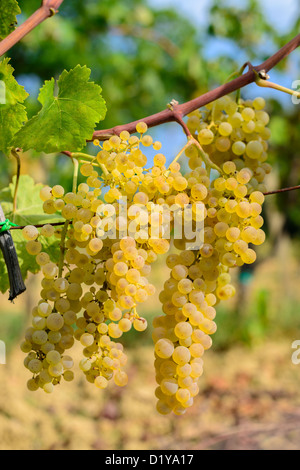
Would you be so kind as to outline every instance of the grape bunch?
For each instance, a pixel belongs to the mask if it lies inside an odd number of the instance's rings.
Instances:
[[[155,345],[155,363],[157,384],[156,395],[158,399],[157,410],[162,414],[173,412],[178,415],[184,414],[193,403],[193,399],[199,390],[198,381],[203,372],[203,354],[212,344],[210,337],[216,330],[216,306],[220,301],[229,299],[235,295],[235,288],[231,281],[230,269],[255,262],[256,258],[255,245],[261,245],[265,239],[265,234],[262,229],[263,221],[261,214],[265,190],[264,179],[271,169],[270,165],[266,163],[269,133],[267,127],[269,115],[263,110],[265,103],[262,98],[256,98],[253,102],[240,100],[239,105],[228,96],[209,105],[203,112],[196,111],[190,115],[187,124],[193,136],[199,143],[212,162],[220,167],[220,174],[214,178],[209,167],[204,168],[203,161],[196,145],[191,145],[185,152],[189,162],[190,172],[185,175],[186,187],[181,197],[193,206],[197,201],[202,200],[205,205],[204,224],[202,230],[203,244],[199,250],[186,250],[188,240],[173,240],[178,253],[168,255],[166,262],[171,274],[160,295],[163,308],[163,315],[155,319],[153,337]]]
[[[122,344],[117,341],[124,334],[133,328],[142,333],[147,327],[147,320],[138,314],[137,308],[155,293],[155,288],[148,280],[151,270],[151,265],[157,258],[157,254],[168,252],[170,240],[153,236],[164,231],[163,214],[154,211],[149,223],[147,205],[157,206],[157,189],[144,181],[145,156],[139,147],[152,145],[157,149],[161,145],[157,142],[152,144],[150,136],[144,136],[145,127],[143,123],[137,126],[140,138],[124,133],[105,142],[94,163],[84,162],[80,170],[86,181],[67,194],[62,186],[44,187],[40,194],[45,214],[59,213],[65,222],[63,228],[58,229],[47,223],[40,231],[34,226],[28,226],[23,229],[27,252],[36,258],[43,274],[41,298],[32,313],[32,326],[27,329],[21,349],[28,354],[24,365],[34,374],[28,383],[29,390],[41,388],[50,393],[62,379],[71,380],[72,374],[65,367],[65,350],[71,348],[76,340],[83,346],[83,357],[79,365],[87,380],[104,389],[111,378],[119,386],[125,386],[128,379],[124,367],[127,361]],[[39,240],[40,235],[48,237],[56,236],[60,242],[61,255],[59,260],[51,260],[48,254],[42,251],[42,244]],[[161,154],[156,154],[156,160],[162,167],[166,158]],[[107,186],[111,187],[101,200],[102,189]],[[121,197],[126,197],[126,207],[118,202]],[[39,363],[30,363],[33,359]]]
[[[262,206],[266,189],[265,178],[272,169],[266,161],[270,133],[267,127],[269,116],[264,110],[265,103],[262,98],[236,102],[228,95],[189,115],[187,124],[191,134],[185,147],[189,170],[184,175],[177,156],[169,166],[158,142],[153,142],[145,123],[139,122],[136,127],[137,136],[124,131],[103,142],[93,141],[100,148],[96,157],[91,156],[81,163],[80,170],[85,181],[66,193],[62,186],[44,187],[40,193],[45,214],[60,214],[64,224],[58,228],[46,223],[40,230],[33,226],[27,226],[23,230],[27,251],[36,258],[43,275],[39,304],[32,311],[32,324],[27,330],[21,348],[27,354],[25,365],[33,375],[27,384],[30,390],[44,389],[49,394],[62,379],[69,381],[74,377],[72,370],[74,362],[67,352],[77,340],[82,345],[82,359],[79,366],[88,381],[101,389],[106,388],[110,380],[120,387],[127,384],[126,364],[128,360],[119,339],[133,328],[142,333],[147,327],[147,320],[138,313],[156,291],[149,281],[151,266],[160,255],[165,255],[170,274],[159,295],[163,313],[152,322],[157,386],[156,392],[158,413],[184,415],[199,391],[198,381],[203,372],[203,353],[212,346],[211,336],[216,330],[216,307],[220,301],[232,298],[235,294],[235,288],[231,281],[230,269],[256,261],[255,246],[264,243]],[[52,260],[42,248],[39,236],[56,237],[60,246],[60,260]],[[155,151],[152,168],[147,168],[146,147]]]

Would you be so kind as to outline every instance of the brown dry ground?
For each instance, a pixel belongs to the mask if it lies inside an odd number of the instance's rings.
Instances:
[[[288,302],[295,322],[285,328],[285,334],[266,334],[251,346],[232,344],[227,349],[211,350],[205,354],[205,366],[198,396],[193,407],[183,416],[159,416],[155,410],[155,380],[153,364],[153,349],[146,333],[141,334],[139,341],[132,340],[129,344],[129,384],[123,389],[112,386],[107,391],[100,391],[86,382],[80,371],[76,371],[76,381],[58,386],[52,396],[41,391],[33,393],[26,391],[26,383],[29,377],[28,371],[23,367],[24,354],[19,351],[20,331],[10,333],[13,339],[10,343],[6,365],[0,365],[0,449],[46,450],[50,449],[119,450],[146,449],[150,450],[233,449],[300,449],[300,365],[293,365],[291,359],[293,341],[300,338],[300,322],[295,320],[300,316],[300,274],[299,265],[291,255],[287,246],[283,244],[276,259],[271,258],[259,265],[251,288],[245,298],[245,310],[251,307],[251,300],[262,286],[270,292],[268,311],[269,320],[280,325],[279,319],[287,315],[285,308]],[[28,295],[21,298],[12,306],[1,298],[0,319],[10,319],[14,325],[28,312],[38,296],[38,286],[31,280],[28,284]],[[160,267],[154,272],[156,284],[161,286],[166,274]],[[157,300],[146,308],[145,315],[150,317],[159,308]],[[74,356],[76,363],[80,359],[81,347],[75,347]],[[1,330],[0,339],[7,339],[8,331]]]
[[[252,350],[245,348],[233,348],[225,353],[206,353],[205,372],[201,382],[201,389],[193,407],[183,416],[160,416],[155,412],[153,358],[152,348],[140,346],[130,352],[129,383],[126,388],[111,387],[109,391],[99,391],[82,378],[79,371],[75,382],[58,386],[53,395],[47,395],[42,392],[30,393],[24,387],[29,374],[22,367],[23,354],[16,349],[8,356],[8,364],[0,366],[0,449],[23,449],[27,450],[46,449],[122,450],[145,449],[153,450],[176,449],[300,449],[300,367],[291,363],[291,346],[289,341],[265,343]],[[80,351],[76,351],[76,356],[80,356]]]

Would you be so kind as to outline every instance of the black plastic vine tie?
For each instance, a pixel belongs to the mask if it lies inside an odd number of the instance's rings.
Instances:
[[[1,205],[0,206],[0,246],[7,268],[9,279],[10,287],[10,291],[9,300],[12,301],[19,295],[23,293],[26,289],[22,276],[17,255],[12,237],[10,231],[10,227],[18,226],[9,221],[9,219],[5,218]]]

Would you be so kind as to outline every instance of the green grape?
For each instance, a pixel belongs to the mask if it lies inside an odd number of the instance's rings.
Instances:
[[[35,226],[31,225],[27,225],[22,231],[23,237],[24,235],[25,240],[30,241],[35,240],[37,239],[39,235],[39,231],[38,230]]]
[[[51,350],[46,356],[46,358],[47,362],[51,365],[54,365],[59,364],[61,360],[61,356],[59,352],[55,350]]]
[[[54,232],[55,230],[53,226],[49,224],[45,224],[41,229],[41,235],[45,236],[46,237],[50,237],[54,235]]]
[[[174,347],[173,343],[169,340],[165,338],[161,338],[163,339],[158,340],[156,344],[155,345],[155,352],[157,355],[158,356],[164,359],[170,358],[172,355],[174,351]]]
[[[240,141],[235,141],[232,146],[232,150],[234,154],[240,156],[244,154],[246,149],[246,144],[244,142]]]
[[[94,382],[97,388],[102,389],[103,389],[107,388],[108,384],[108,380],[104,377],[103,376],[99,376],[97,377],[96,377]]]
[[[219,131],[220,135],[227,137],[228,136],[231,134],[233,129],[231,124],[227,122],[222,122],[219,126]]]
[[[62,375],[64,371],[62,363],[58,363],[56,364],[51,364],[48,369],[49,375],[56,378],[61,376]]]
[[[212,131],[207,129],[203,129],[199,132],[198,137],[198,139],[201,145],[208,145],[212,143],[214,139],[214,135]]]
[[[176,364],[181,365],[183,365],[189,362],[191,358],[191,356],[190,352],[188,348],[183,346],[177,346],[174,350],[172,357]]]
[[[245,253],[242,254],[241,257],[244,263],[246,264],[250,264],[254,263],[256,259],[256,255],[255,251],[250,248],[248,248]]]
[[[178,384],[176,379],[168,378],[162,380],[160,386],[162,391],[164,395],[170,396],[175,395],[178,390]]]
[[[51,199],[52,197],[52,191],[50,187],[48,186],[46,186],[42,188],[40,192],[40,197],[43,202],[44,202]]]
[[[136,127],[136,131],[141,134],[143,134],[147,132],[148,128],[147,124],[143,122],[138,122],[140,123],[137,123]]]
[[[63,187],[60,185],[55,185],[52,189],[52,195],[56,198],[62,198],[64,196],[64,192],[65,192]]]
[[[225,137],[220,137],[216,139],[215,144],[217,150],[221,152],[226,152],[230,149],[231,143],[229,138]]]
[[[58,313],[51,313],[47,318],[47,326],[50,331],[58,332],[63,326],[64,324],[64,320],[62,315]]]
[[[244,168],[245,169],[241,169],[237,175],[237,181],[241,184],[246,184],[250,181],[251,177],[251,170]]]
[[[248,107],[247,107],[242,110],[241,114],[244,120],[248,122],[254,119],[255,117],[255,112],[252,108]]]
[[[246,149],[246,153],[249,158],[254,159],[259,159],[263,151],[263,147],[260,141],[251,141],[247,144]]]
[[[41,361],[37,359],[32,359],[28,364],[27,368],[30,369],[28,370],[34,374],[35,374],[39,373],[42,369],[43,366]]]
[[[42,271],[44,275],[47,279],[54,279],[58,274],[58,268],[55,263],[50,262],[42,266]]]
[[[265,100],[263,98],[259,97],[258,97],[253,100],[253,108],[256,110],[263,110],[265,108],[266,104]]]
[[[29,254],[34,256],[38,255],[41,251],[42,249],[42,245],[39,241],[33,240],[26,242],[26,250]]]
[[[121,371],[117,371],[114,376],[114,381],[116,385],[122,387],[127,385],[128,381],[128,377],[126,373],[127,372]]]
[[[27,383],[27,386],[28,390],[33,392],[38,390],[39,388],[38,382],[34,379],[30,379]]]
[[[187,322],[181,322],[177,323],[174,329],[174,332],[176,336],[180,339],[184,339],[188,338],[192,335],[193,329],[191,325]]]
[[[50,262],[50,258],[48,254],[44,252],[40,252],[36,257],[36,262],[41,266],[42,266]]]
[[[48,335],[46,331],[41,330],[37,330],[33,332],[32,337],[32,341],[38,345],[42,345],[46,343],[48,339]]]

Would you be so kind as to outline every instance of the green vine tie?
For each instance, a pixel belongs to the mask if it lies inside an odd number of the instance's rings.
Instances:
[[[8,231],[13,227],[18,227],[18,225],[13,223],[8,219],[7,218],[4,222],[0,222],[0,234],[4,232],[4,231]]]

